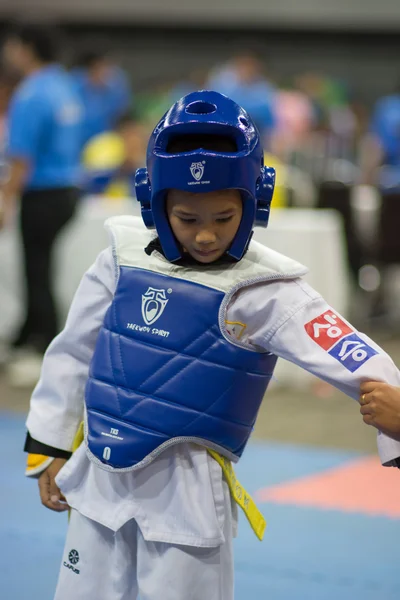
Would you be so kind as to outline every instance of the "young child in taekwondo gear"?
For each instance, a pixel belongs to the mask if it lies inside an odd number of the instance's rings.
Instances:
[[[72,509],[55,600],[135,600],[233,600],[232,539],[235,533],[238,503],[242,505],[257,534],[262,537],[263,522],[250,498],[235,480],[230,461],[237,462],[245,448],[278,356],[298,364],[358,400],[361,382],[377,379],[400,386],[400,374],[388,355],[335,312],[302,278],[307,269],[294,261],[250,240],[254,224],[267,225],[274,180],[272,171],[264,166],[259,136],[248,114],[231,100],[215,92],[203,91],[190,94],[172,106],[150,135],[146,169],[138,170],[135,183],[145,225],[158,233],[156,238],[134,217],[111,218],[107,224],[112,240],[83,278],[72,304],[65,329],[51,344],[45,356],[41,378],[32,396],[26,449],[30,454],[28,473],[38,475],[42,504],[54,510]],[[382,463],[392,465],[400,455],[400,444],[379,433],[378,444]],[[71,456],[75,437],[83,419],[85,439]]]

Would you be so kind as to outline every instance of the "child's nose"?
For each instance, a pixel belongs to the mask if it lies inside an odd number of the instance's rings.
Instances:
[[[196,243],[201,244],[210,244],[215,242],[216,238],[215,233],[211,230],[207,229],[203,229],[199,231],[198,231],[196,235]]]

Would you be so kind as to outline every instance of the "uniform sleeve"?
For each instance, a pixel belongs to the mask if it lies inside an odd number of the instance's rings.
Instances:
[[[111,249],[107,249],[101,253],[94,264],[84,276],[74,297],[64,329],[51,343],[45,355],[40,379],[33,393],[26,425],[30,436],[36,441],[61,450],[71,451],[74,438],[83,417],[84,399],[84,390],[99,330],[103,322],[106,311],[111,303],[115,289],[116,276]]]
[[[359,397],[361,383],[367,381],[381,381],[400,387],[400,372],[388,354],[367,336],[356,329],[325,302],[320,296],[308,302],[281,325],[266,345],[271,352],[294,363],[329,383],[357,401]],[[400,456],[400,443],[378,432],[378,448],[382,464],[388,464]]]
[[[234,320],[242,322],[246,328],[242,340],[262,350],[268,351],[297,365],[334,386],[355,400],[359,399],[361,383],[370,380],[386,382],[400,387],[400,372],[388,354],[367,336],[357,330],[336,311],[314,290],[302,280],[292,280],[256,286],[245,291],[237,300],[232,312]],[[382,464],[389,464],[400,456],[400,443],[378,432],[378,448]]]
[[[24,158],[33,162],[37,155],[40,145],[40,140],[48,125],[49,119],[49,106],[41,99],[35,95],[30,95],[19,93],[15,97],[11,104],[8,119],[8,134],[7,155],[11,158]]]

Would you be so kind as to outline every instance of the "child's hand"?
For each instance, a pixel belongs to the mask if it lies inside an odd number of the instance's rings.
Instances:
[[[65,498],[61,493],[55,482],[55,478],[60,470],[65,464],[67,460],[63,458],[55,458],[47,468],[40,476],[38,482],[42,504],[48,508],[57,512],[61,512],[70,509]]]
[[[384,433],[396,440],[400,441],[400,388],[385,383],[377,382],[366,382],[361,385],[360,406],[360,412],[363,416],[364,422],[377,428]]]

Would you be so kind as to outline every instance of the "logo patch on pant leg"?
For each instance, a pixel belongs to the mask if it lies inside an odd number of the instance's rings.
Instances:
[[[74,565],[78,564],[78,563],[80,559],[78,551],[75,549],[71,549],[68,554],[68,561],[70,562],[65,561],[63,562],[63,566],[69,569],[76,574],[80,574],[80,570],[75,567]]]

